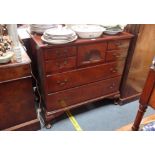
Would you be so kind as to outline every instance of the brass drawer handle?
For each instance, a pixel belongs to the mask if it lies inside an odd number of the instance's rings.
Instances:
[[[58,102],[62,107],[66,107],[67,105],[64,99],[59,99]]]
[[[123,44],[120,42],[115,42],[115,45],[119,46]]]
[[[115,83],[112,83],[110,87],[110,89],[112,89],[116,86]]]
[[[113,57],[114,56],[117,58],[121,57],[121,54],[119,53],[113,53]]]
[[[62,64],[57,62],[56,63],[56,64],[60,69],[64,67],[64,66],[68,64],[68,62],[69,61],[65,60],[64,61]]]
[[[68,79],[63,80],[65,81],[59,81],[58,79],[57,83],[59,86],[63,86],[67,84],[68,80]]]
[[[64,60],[64,63],[62,64],[67,65],[68,61],[67,63],[67,60]]]
[[[113,73],[119,72],[118,71],[118,69],[116,68],[112,68],[109,70]]]

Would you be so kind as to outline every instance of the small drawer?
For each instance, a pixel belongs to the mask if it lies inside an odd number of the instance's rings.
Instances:
[[[78,49],[78,66],[84,66],[92,64],[100,63],[105,61],[105,52],[107,47],[107,43],[94,43],[96,44],[83,45],[79,46]]]
[[[119,40],[115,41],[109,41],[108,44],[108,50],[115,50],[128,49],[129,48],[130,40]]]
[[[123,60],[125,59],[127,55],[128,49],[123,49],[125,50],[117,50],[107,51],[106,54],[106,62],[112,61]]]
[[[45,62],[45,67],[46,75],[56,73],[67,71],[71,69],[74,69],[76,66],[76,57],[66,57],[68,58],[63,58],[59,59],[49,60]]]
[[[120,76],[119,77],[113,78],[106,80],[101,81],[92,83],[78,87],[77,87],[63,91],[50,94],[47,97],[47,102],[46,107],[47,111],[52,111],[67,107],[73,105],[79,104],[79,103],[93,99],[98,98],[111,93],[117,92],[119,91],[120,79],[121,79]]]
[[[70,71],[58,74],[51,75],[46,77],[47,84],[48,88],[47,92],[50,93],[67,89],[90,83],[93,82],[117,76],[119,76],[122,74],[124,66],[124,61],[117,61],[119,62],[114,62],[112,63],[99,65],[91,67],[84,68],[77,70]]]
[[[44,56],[45,60],[56,59],[60,58],[67,57],[75,56],[76,54],[76,47],[72,46],[70,47],[57,48],[53,49],[45,49],[44,52]]]

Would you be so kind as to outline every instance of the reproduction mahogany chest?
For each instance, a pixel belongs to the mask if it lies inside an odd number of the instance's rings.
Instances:
[[[62,45],[49,45],[41,41],[41,36],[36,34],[31,34],[31,40],[32,54],[34,58],[37,63],[37,67],[39,72],[37,76],[40,84],[40,90],[41,92],[45,119],[47,124],[55,116],[68,109],[74,108],[90,102],[96,101],[105,98],[119,98],[119,89],[125,62],[128,52],[130,41],[133,36],[134,35],[124,32],[117,35],[113,36],[102,35],[102,37],[94,39],[78,39],[74,42]]]
[[[24,50],[22,52],[22,62],[18,63],[14,61],[14,60],[9,63],[5,64],[0,64],[0,130],[36,130],[40,129],[40,124],[36,114],[35,107],[34,97],[32,83],[31,68],[30,64],[32,63]]]

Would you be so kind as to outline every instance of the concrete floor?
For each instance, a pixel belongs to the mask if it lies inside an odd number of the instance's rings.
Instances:
[[[123,105],[122,106],[113,104],[113,101],[107,100],[103,100],[105,101],[101,101],[94,103],[92,103],[70,111],[82,129],[82,130],[87,131],[112,131],[117,129],[123,126],[133,122],[137,112],[139,104],[138,101],[136,101]],[[64,114],[51,122],[52,126],[52,128],[50,129],[42,128],[41,131],[76,131],[76,130],[66,114]],[[146,116],[153,114],[154,114],[154,110],[149,107],[146,112],[145,115]]]

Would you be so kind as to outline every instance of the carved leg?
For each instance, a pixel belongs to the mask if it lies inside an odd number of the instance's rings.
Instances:
[[[114,97],[114,104],[117,105],[119,104],[120,94],[116,95]]]
[[[50,116],[45,115],[45,125],[46,129],[51,129],[52,127],[53,122],[51,121],[54,119],[54,115],[50,115]]]
[[[147,106],[148,105],[144,105],[140,104],[139,106],[139,110],[138,110],[136,118],[132,127],[132,131],[137,131],[139,128],[139,126],[143,117],[145,112],[146,112]]]

